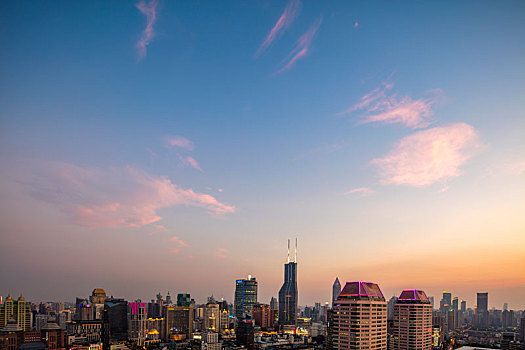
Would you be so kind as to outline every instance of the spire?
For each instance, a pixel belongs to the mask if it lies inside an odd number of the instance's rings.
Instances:
[[[287,263],[290,263],[290,239],[288,239],[288,248],[287,259]]]

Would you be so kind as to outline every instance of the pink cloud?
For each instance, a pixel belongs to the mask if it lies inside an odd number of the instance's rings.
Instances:
[[[290,0],[285,9],[277,21],[274,26],[270,31],[264,41],[263,41],[255,54],[256,57],[263,53],[277,37],[281,34],[292,24],[296,17],[299,11],[302,3],[298,0]]]
[[[377,122],[389,124],[397,123],[404,124],[405,126],[413,129],[426,127],[431,123],[427,120],[433,115],[432,106],[437,101],[437,96],[441,94],[441,90],[434,90],[434,96],[424,99],[413,100],[410,96],[399,96],[395,93],[391,94],[386,93],[393,88],[394,84],[383,82],[380,87],[361,97],[360,101],[345,111],[338,115],[348,114],[357,111],[363,111],[360,123],[370,123]]]
[[[357,188],[344,192],[345,195],[349,195],[354,194],[362,196],[368,196],[373,194],[376,193],[373,189],[366,187],[359,187],[361,188]]]
[[[196,192],[192,189],[184,189],[175,184],[165,176],[155,176],[131,167],[104,169],[89,169],[76,166],[71,164],[54,162],[33,170],[34,179],[28,180],[32,196],[37,199],[53,204],[61,211],[67,215],[72,222],[80,226],[113,228],[124,227],[139,227],[155,223],[163,219],[157,214],[157,210],[181,206],[190,206],[202,208],[215,215],[221,215],[235,212],[236,208],[218,201],[212,196],[207,194]],[[156,230],[166,229],[157,223]]]
[[[360,24],[356,21],[354,24],[354,26],[356,29],[359,25]]]
[[[194,143],[188,139],[184,137],[180,136],[174,136],[170,137],[166,137],[164,140],[166,145],[170,147],[177,147],[192,151],[194,148]]]
[[[296,61],[307,55],[312,41],[322,22],[322,17],[320,17],[299,39],[296,46],[283,62],[287,61],[287,63],[276,73],[280,73],[287,70],[291,68],[295,65]]]
[[[427,186],[437,182],[461,175],[460,167],[472,156],[474,151],[478,146],[476,130],[470,125],[463,123],[456,123],[441,127],[436,127],[417,132],[401,139],[385,157],[372,160],[372,164],[379,168],[381,177],[381,183],[386,184],[420,187]]]
[[[179,154],[179,156],[178,154],[182,166],[185,167],[189,166],[200,171],[202,171],[202,170],[197,161],[193,157],[189,156],[184,157]]]
[[[151,0],[147,2],[143,0],[136,4],[136,6],[142,14],[146,16],[146,26],[139,40],[136,45],[138,52],[139,57],[139,61],[143,59],[146,55],[146,51],[147,47],[150,43],[155,35],[154,30],[154,25],[157,19],[157,8],[158,4],[156,0]]]
[[[187,247],[190,245],[188,244],[179,238],[175,236],[174,236],[168,239],[173,246],[168,248],[169,251],[174,253],[178,253],[181,249],[182,248]]]
[[[217,248],[214,253],[214,256],[219,259],[226,259],[227,257],[228,250],[224,248]]]

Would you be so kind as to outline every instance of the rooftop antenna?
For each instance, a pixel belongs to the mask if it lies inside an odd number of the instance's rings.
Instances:
[[[297,263],[297,238],[296,236],[295,243],[295,251],[294,262]]]
[[[287,259],[287,263],[290,263],[290,239],[288,239],[288,250]]]

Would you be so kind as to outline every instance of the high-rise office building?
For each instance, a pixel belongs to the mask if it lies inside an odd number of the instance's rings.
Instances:
[[[257,304],[253,306],[252,315],[253,313],[253,320],[256,326],[263,328],[269,328],[274,326],[273,319],[274,311],[270,309],[270,305],[264,304]]]
[[[452,303],[452,309],[456,311],[460,310],[459,309],[459,301],[458,297],[454,297]]]
[[[172,305],[172,301],[171,296],[169,291],[168,290],[166,297],[166,304],[168,305]]]
[[[461,302],[461,312],[464,312],[462,313],[466,312],[466,302],[467,301],[463,300]]]
[[[378,284],[367,282],[348,282],[345,286],[334,304],[332,317],[333,317],[330,336],[333,342],[328,346],[334,349],[366,349],[375,350],[379,349],[383,350],[387,350],[387,304]]]
[[[339,279],[336,277],[332,287],[332,307],[335,300],[336,300],[339,295],[341,291],[341,285]]]
[[[20,296],[16,301],[10,296],[8,295],[3,304],[0,304],[0,328],[5,327],[10,319],[13,318],[15,319],[17,325],[24,331],[29,331],[31,328],[31,308],[28,302],[26,302],[24,297]]]
[[[145,344],[146,337],[147,303],[141,302],[141,300],[137,300],[137,301],[129,303],[128,318],[128,339],[133,343],[140,347],[144,346]]]
[[[404,290],[396,302],[394,312],[394,350],[430,350],[432,347],[432,306],[423,290]]]
[[[392,320],[394,316],[395,303],[397,302],[398,298],[399,297],[393,296],[388,300],[387,307],[387,318],[388,320]]]
[[[429,296],[428,298],[431,304],[432,308],[433,311],[434,309],[434,298],[433,296]]]
[[[219,333],[220,327],[220,311],[219,304],[212,298],[205,306],[204,311],[204,330],[211,330]]]
[[[482,293],[477,293],[477,300],[476,313],[477,325],[483,327],[487,327],[489,324],[488,300],[488,294],[489,293],[486,292]]]
[[[488,293],[484,292],[486,293],[477,293],[477,310],[478,312],[483,311],[488,311]]]
[[[525,316],[523,316],[520,318],[519,327],[519,339],[522,343],[525,342]]]
[[[272,296],[270,303],[270,306],[271,310],[277,311],[278,314],[279,307],[278,300],[274,297]]]
[[[239,319],[245,318],[247,315],[251,317],[252,308],[257,302],[257,283],[256,278],[250,276],[249,274],[248,279],[242,279],[236,280],[236,284],[234,302],[235,316]]]
[[[440,305],[440,310],[443,312],[441,313],[445,313],[451,308],[452,304],[452,294],[446,291],[443,291],[443,294],[442,299]]]
[[[180,293],[178,294],[177,295],[177,306],[189,307],[191,304],[191,297],[189,293]]]
[[[193,329],[193,308],[191,307],[169,305],[163,307],[164,328],[161,333],[161,336],[164,341],[169,342],[181,339],[190,339]]]
[[[255,346],[254,345],[254,330],[253,323],[251,319],[243,319],[238,322],[236,333],[236,343],[240,346],[244,346],[248,350],[254,350]]]
[[[297,284],[297,240],[296,238],[295,253],[295,257],[293,263],[290,258],[290,240],[288,240],[288,255],[287,262],[285,265],[284,282],[279,292],[279,314],[278,319],[281,326],[289,325],[297,326],[297,320],[298,293]]]
[[[128,302],[123,299],[107,298],[104,303],[104,310],[103,319],[104,323],[102,339],[105,349],[109,349],[111,344],[112,343],[126,341],[128,337]]]

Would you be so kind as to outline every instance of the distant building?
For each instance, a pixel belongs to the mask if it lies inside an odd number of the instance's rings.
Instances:
[[[395,305],[399,297],[393,296],[389,299],[387,306],[387,318],[388,320],[392,320],[394,317],[394,315]]]
[[[296,326],[297,324],[298,291],[297,284],[297,239],[296,243],[294,263],[290,261],[290,242],[288,239],[288,262],[284,265],[285,267],[284,282],[279,292],[279,315],[278,319],[281,326]]]
[[[394,350],[430,350],[432,347],[432,307],[424,291],[420,290],[404,290],[396,302],[393,321],[394,337]]]
[[[31,307],[29,303],[25,301],[25,297],[21,296],[15,301],[12,297],[8,295],[6,298],[4,303],[0,305],[0,329],[6,326],[9,320],[12,318],[16,321],[17,325],[24,331],[29,331],[31,328]]]
[[[103,318],[104,324],[102,340],[105,349],[110,349],[110,344],[126,341],[128,337],[128,303],[125,299],[109,298],[104,301],[104,313]]]
[[[332,307],[333,305],[333,304],[339,295],[341,291],[341,285],[339,280],[337,276],[332,287]]]
[[[146,339],[146,323],[147,315],[146,306],[147,304],[137,300],[137,301],[129,303],[128,322],[128,338],[131,342],[140,347],[144,346]]]
[[[329,335],[332,339],[332,343],[329,347],[335,349],[374,349],[387,350],[387,304],[378,284],[367,282],[348,282],[345,286],[334,304],[333,313],[333,324]]]
[[[166,297],[166,304],[168,305],[172,305],[172,302],[170,293],[168,290]]]
[[[443,294],[442,299],[440,303],[440,309],[442,313],[446,314],[447,311],[451,308],[452,304],[452,294],[446,291],[443,291]]]
[[[466,311],[466,305],[467,305],[465,300],[462,300],[461,303],[461,312],[465,313]]]
[[[188,307],[191,305],[191,297],[189,293],[179,293],[177,296],[177,306]]]
[[[237,326],[236,333],[236,343],[240,346],[244,346],[248,350],[254,350],[255,346],[254,345],[254,330],[253,323],[251,319],[244,319],[239,321]]]
[[[190,339],[193,332],[193,307],[175,306],[169,305],[163,307],[164,328],[161,333],[161,336],[164,341],[168,342],[176,340]]]
[[[488,311],[488,293],[484,292],[486,293],[477,293],[477,311],[480,312],[484,311]]]
[[[246,315],[251,315],[252,310],[253,306],[257,303],[257,283],[256,278],[250,276],[249,274],[248,279],[242,279],[236,280],[234,302],[235,316],[239,319],[246,317]]]
[[[519,340],[523,343],[525,343],[525,316],[522,316],[520,320],[519,327]]]
[[[278,300],[274,297],[272,297],[270,302],[270,306],[271,310],[277,311],[278,313],[279,307]]]
[[[0,328],[0,350],[66,350],[66,332],[59,327],[54,319],[49,319],[46,326],[43,327],[41,331],[25,331],[19,326],[14,318],[10,318],[7,323],[3,328]]]
[[[219,333],[220,327],[220,315],[219,304],[215,300],[211,299],[205,306],[204,311],[204,326],[203,324],[205,330],[212,330]]]
[[[274,311],[270,309],[270,305],[266,304],[257,304],[253,306],[253,312],[252,310],[254,325],[266,329],[274,326],[274,321],[273,323],[274,315]]]

